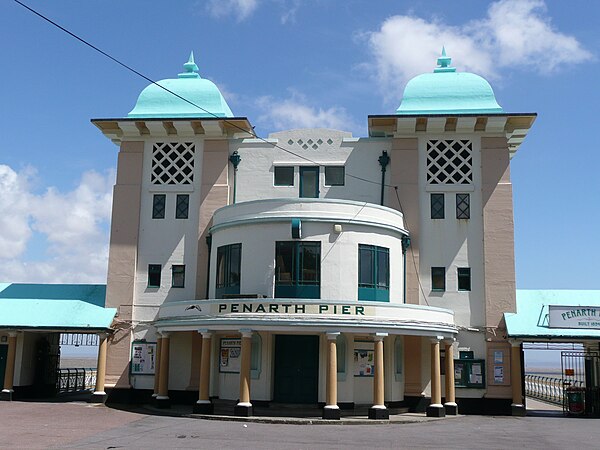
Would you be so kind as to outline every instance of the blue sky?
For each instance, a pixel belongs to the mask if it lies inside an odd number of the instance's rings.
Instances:
[[[321,126],[346,129],[361,137],[366,133],[367,115],[393,113],[399,104],[404,84],[414,75],[431,70],[443,44],[457,67],[485,76],[494,87],[498,101],[508,112],[537,112],[539,117],[511,165],[515,207],[517,282],[519,288],[547,288],[600,289],[597,256],[600,252],[598,233],[600,185],[597,169],[600,165],[594,111],[600,102],[599,76],[600,34],[600,3],[584,1],[503,0],[495,2],[460,0],[449,2],[412,1],[254,0],[180,1],[176,2],[97,0],[42,1],[26,0],[27,4],[153,79],[174,78],[193,49],[202,75],[218,84],[235,114],[249,118],[260,136],[286,128]],[[133,107],[140,91],[149,84],[26,11],[11,0],[0,3],[1,86],[0,155],[0,279],[8,281],[65,282],[105,282],[111,195],[117,150],[88,120],[92,118],[124,117]]]

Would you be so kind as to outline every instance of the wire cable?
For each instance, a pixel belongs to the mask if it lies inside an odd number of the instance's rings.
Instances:
[[[129,71],[169,93],[207,114],[213,117],[221,120],[232,127],[249,134],[254,138],[294,156],[316,165],[320,166],[321,164],[313,160],[281,146],[257,135],[255,132],[241,127],[233,122],[217,115],[162,85],[156,81],[113,56],[49,18],[19,0],[12,0],[45,21],[97,52]],[[346,176],[361,181],[378,185],[383,183],[355,175],[346,172]],[[382,184],[387,187],[396,187],[390,185]]]

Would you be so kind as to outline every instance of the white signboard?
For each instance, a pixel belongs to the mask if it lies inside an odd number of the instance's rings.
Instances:
[[[549,328],[566,328],[589,329],[600,329],[600,307],[576,306],[567,306],[549,305]]]
[[[156,343],[134,342],[132,344],[131,374],[136,375],[151,375],[155,374],[156,360]]]

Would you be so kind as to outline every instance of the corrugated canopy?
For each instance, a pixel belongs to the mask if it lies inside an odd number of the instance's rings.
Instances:
[[[116,313],[116,308],[104,308],[106,289],[105,285],[26,284],[25,284],[0,284],[0,328],[25,329],[32,328],[66,330],[103,330],[109,328]]]
[[[592,339],[600,339],[600,329],[549,328],[549,305],[580,307],[600,307],[600,291],[596,290],[517,290],[517,313],[505,313],[504,315],[509,337],[525,339],[529,341],[550,339],[560,341]]]

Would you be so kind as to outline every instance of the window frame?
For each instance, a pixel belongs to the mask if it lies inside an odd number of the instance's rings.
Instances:
[[[176,198],[175,219],[189,219],[189,206],[190,202],[189,201],[190,197],[189,194],[177,194]],[[183,203],[185,203],[185,211],[181,210],[180,208]]]
[[[345,186],[345,166],[324,166],[325,180],[324,184],[329,187],[336,186]],[[329,183],[328,180],[328,172],[332,170],[333,169],[341,169],[341,179],[342,177],[341,183]]]
[[[148,264],[148,274],[147,287],[150,288],[160,288],[162,275],[162,265],[160,264]],[[158,284],[152,284],[151,281],[151,276],[158,274]]]
[[[445,219],[445,197],[444,193],[430,193],[430,218],[433,220],[438,220]],[[440,201],[441,198],[441,207],[437,206]]]
[[[275,298],[309,298],[320,299],[321,272],[321,241],[275,241]],[[316,249],[315,261],[316,265],[315,270],[315,280],[305,279],[304,274],[308,267],[304,265],[305,257],[305,249]],[[283,258],[281,249],[287,245],[291,250],[291,267],[289,268],[290,280],[281,280],[281,269]]]
[[[358,300],[376,301],[389,302],[390,280],[390,252],[389,248],[377,246],[370,244],[358,244]],[[371,274],[370,278],[371,282],[365,283],[361,278],[363,271],[363,265],[367,262],[362,259],[363,252],[370,252],[371,256],[370,260],[371,264],[370,270]],[[380,282],[380,255],[386,255],[386,261],[385,278],[384,283]]]
[[[233,243],[217,247],[217,252],[215,270],[215,298],[221,299],[225,295],[240,294],[241,276],[242,243]],[[237,259],[237,272],[238,276],[237,280],[232,279],[232,275],[235,271],[232,271],[232,263],[235,263],[235,259],[232,258],[234,252],[238,252]],[[220,266],[221,258],[223,258],[224,269],[223,280],[220,280]]]
[[[152,215],[152,219],[165,219],[166,213],[166,194],[154,194],[153,197]],[[159,205],[161,199],[162,201],[162,211],[159,210],[160,205]]]
[[[472,272],[470,267],[458,267],[457,270],[457,290],[461,292],[468,292],[472,290]],[[461,288],[461,279],[465,280],[465,277],[468,281],[468,288]],[[461,271],[463,271],[463,273],[461,276]]]
[[[300,166],[299,171],[299,198],[319,198],[320,194],[320,166]],[[316,174],[315,179],[315,196],[302,195],[306,193],[305,192],[306,181],[304,179],[304,173],[314,172]]]
[[[171,267],[171,276],[172,274],[171,287],[174,288],[185,288],[185,265],[183,264],[173,264]],[[179,275],[179,273],[181,274],[181,284],[177,283],[176,285],[176,275]],[[176,273],[179,270],[182,272]]]
[[[295,184],[295,173],[294,166],[274,166],[273,175],[273,186],[278,187],[293,187]],[[283,169],[291,169],[291,184],[285,184],[277,183],[277,171]]]
[[[446,267],[437,266],[435,267],[431,267],[431,291],[434,292],[445,292],[446,290]],[[436,279],[436,275],[434,272],[441,272],[442,277],[443,285],[442,287],[435,287],[434,284],[435,284],[434,280]],[[438,273],[437,276],[441,275]]]
[[[470,219],[470,193],[456,193],[456,219]],[[461,206],[465,204],[467,206]]]

